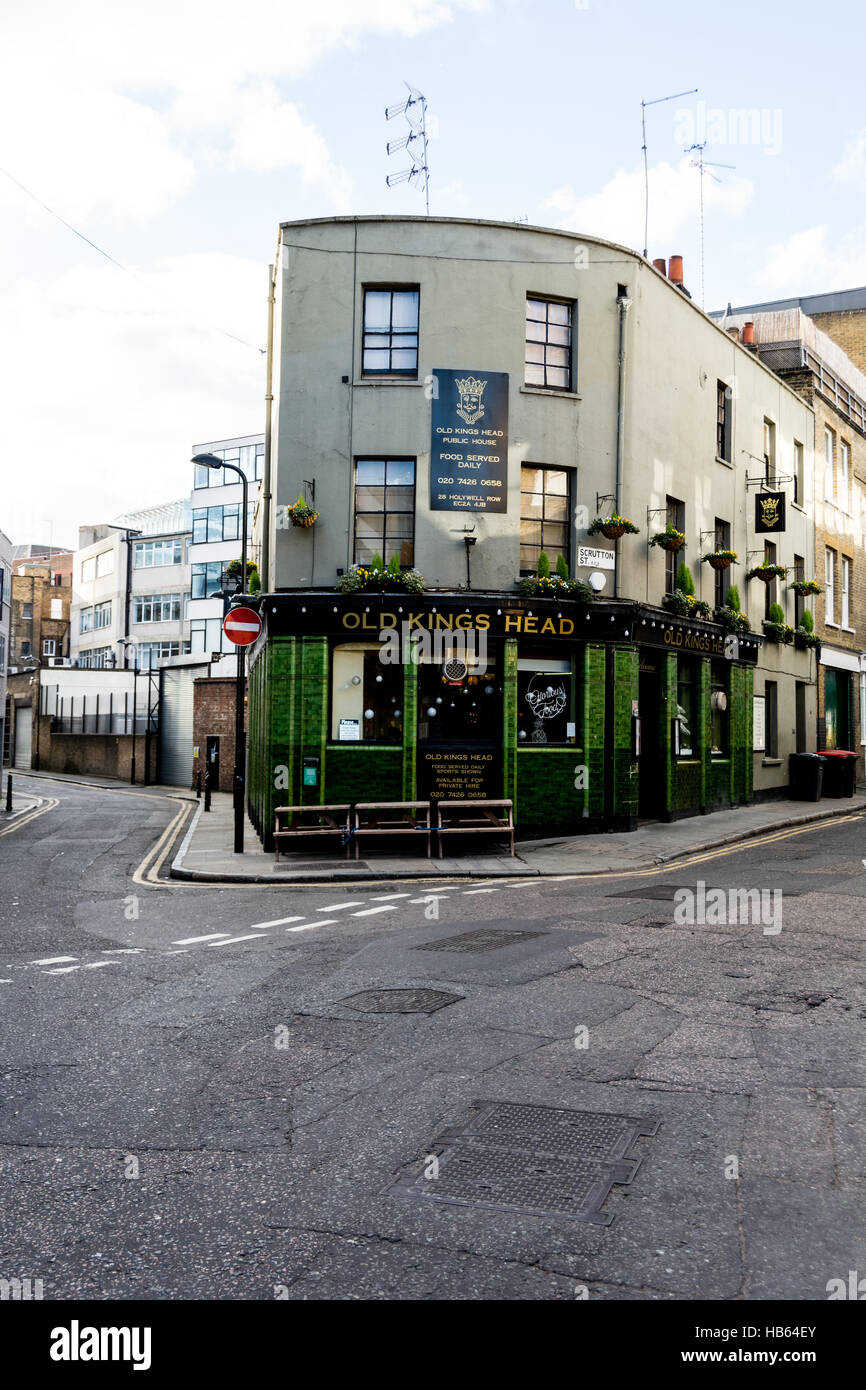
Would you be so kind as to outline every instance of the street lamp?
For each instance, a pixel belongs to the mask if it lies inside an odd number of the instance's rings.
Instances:
[[[245,803],[245,742],[244,719],[245,671],[245,649],[239,645],[236,649],[237,654],[235,743],[233,806],[234,812],[234,853],[243,853]],[[246,476],[240,466],[227,462],[213,454],[203,453],[194,456],[190,462],[216,470],[224,469],[238,473],[242,486],[241,572],[241,593],[245,595],[247,587],[247,508],[248,486]]]
[[[135,786],[136,778],[136,724],[137,702],[137,682],[139,670],[137,656],[133,656],[133,703],[132,726],[131,765],[131,784]],[[132,647],[134,655],[136,651],[136,644],[133,640],[117,639],[119,644],[124,647],[124,668],[128,668],[128,648]],[[147,770],[144,778],[147,779]]]

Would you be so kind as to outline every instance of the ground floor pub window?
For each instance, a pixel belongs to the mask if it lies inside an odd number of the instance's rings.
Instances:
[[[674,732],[674,751],[679,757],[693,758],[696,740],[696,674],[695,663],[690,659],[680,658],[678,664],[677,701],[677,709]]]
[[[342,743],[371,742],[401,744],[403,736],[403,665],[395,663],[389,664],[380,661],[384,650],[379,643],[358,643],[335,645],[332,655],[331,739]]]
[[[517,694],[517,735],[519,744],[568,746],[576,744],[577,720],[575,706],[575,685],[571,659],[554,656],[549,656],[540,651],[521,654],[518,659]]]
[[[462,647],[455,645],[452,655],[448,655],[447,642],[443,642],[443,661],[422,653],[418,669],[419,694],[418,717],[418,741],[495,741],[501,738],[502,685],[496,653],[486,643],[481,652],[474,640]]]
[[[712,756],[726,758],[729,753],[729,707],[730,703],[729,680],[730,665],[713,661],[711,675]]]

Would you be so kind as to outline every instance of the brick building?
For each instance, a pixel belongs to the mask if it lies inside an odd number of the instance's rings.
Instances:
[[[766,589],[744,575],[767,544],[757,532],[750,477],[770,435],[781,475],[799,450],[802,492],[775,541],[780,564],[814,570],[812,409],[787,385],[683,294],[680,257],[654,266],[627,248],[554,230],[453,218],[337,218],[282,225],[276,258],[272,409],[265,440],[263,530],[263,633],[250,655],[250,814],[267,840],[275,803],[510,797],[522,831],[634,828],[639,818],[672,820],[787,790],[787,754],[815,742],[814,652],[763,640]],[[738,556],[737,582],[750,617],[732,629],[725,599],[728,575],[702,561],[731,550]],[[604,539],[591,526],[618,512],[633,525]],[[678,590],[679,564],[687,557],[695,593]],[[422,651],[385,656],[402,635]],[[465,648],[453,661],[436,639]],[[761,739],[752,738],[754,710],[762,712]],[[284,790],[275,790],[275,768],[287,768]],[[377,556],[392,570],[371,574]]]
[[[823,587],[816,599],[794,599],[799,608],[813,606],[821,650],[817,673],[817,748],[848,749],[862,754],[866,741],[866,502],[866,289],[753,309],[737,309],[726,316],[726,325],[752,325],[749,335],[759,356],[805,399],[814,411],[816,478],[814,511],[816,574],[805,576],[797,562],[791,579],[813,578]],[[805,306],[818,305],[820,311],[804,313]]]
[[[49,557],[15,562],[12,579],[12,626],[10,666],[20,667],[41,666],[69,658],[72,554],[66,552]]]
[[[232,791],[235,751],[236,677],[203,677],[193,680],[193,783],[200,772],[204,784],[205,769],[209,767],[211,790]]]

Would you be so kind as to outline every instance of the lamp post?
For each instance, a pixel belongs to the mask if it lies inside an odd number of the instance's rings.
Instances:
[[[139,671],[137,657],[133,657],[133,703],[132,726],[131,765],[131,784],[135,786],[136,778],[136,724],[137,702],[137,681]],[[118,639],[119,644],[123,646],[124,652],[124,669],[128,669],[128,648],[132,647],[134,654],[136,650],[136,643],[129,639]]]
[[[233,786],[234,833],[234,853],[243,853],[244,832],[245,764],[244,698],[245,690],[245,648],[238,646],[236,650],[237,669],[236,684],[235,747]],[[225,461],[212,454],[202,453],[194,456],[191,462],[216,470],[226,469],[237,473],[242,485],[241,550],[241,594],[245,594],[247,589],[247,505],[248,489],[247,478],[240,466]]]

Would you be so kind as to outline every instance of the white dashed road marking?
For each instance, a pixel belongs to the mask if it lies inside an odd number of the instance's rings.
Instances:
[[[257,930],[290,923],[304,921],[304,915],[296,915],[281,919],[277,919],[270,921],[250,924],[250,930]]]
[[[375,895],[369,900],[376,902],[386,901],[390,899],[404,898],[408,898],[409,894],[405,892],[401,893],[397,892],[384,895]]]
[[[225,933],[212,933],[210,934],[177,940],[171,944],[181,946],[216,940],[220,938],[227,938],[229,934]]]
[[[50,975],[59,975],[76,971],[80,968],[77,964],[73,966],[69,966],[47,970],[43,970],[42,973]]]
[[[119,965],[121,962],[107,961],[99,961],[95,962],[89,963],[82,968],[90,970],[104,968]]]
[[[362,916],[373,915],[387,911],[396,910],[396,907],[391,905],[374,908],[369,908],[362,911],[352,913],[353,916]]]
[[[59,965],[63,963],[75,961],[77,958],[67,955],[57,957],[41,959],[29,962],[29,964],[37,966]]]
[[[233,944],[252,939],[265,939],[263,935],[254,933],[235,937],[230,937],[224,940],[218,941],[212,941],[209,948],[223,946],[227,944]]]
[[[322,911],[326,912],[336,910],[344,910],[353,907],[357,907],[362,905],[362,900],[333,904],[323,907],[318,908],[317,911]]]
[[[299,932],[314,929],[324,925],[336,924],[341,919],[322,919],[312,923],[286,928],[286,932]]]
[[[105,949],[105,947],[101,953],[110,955],[121,954],[131,955],[143,953],[144,948],[119,948]]]
[[[480,888],[482,889],[470,890],[466,890],[463,895],[467,896],[472,895],[492,893],[499,891],[497,888]]]

